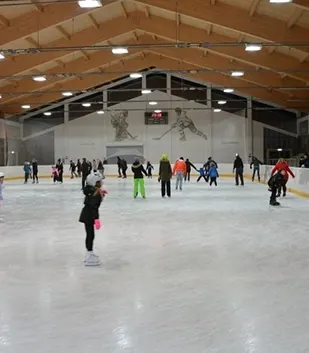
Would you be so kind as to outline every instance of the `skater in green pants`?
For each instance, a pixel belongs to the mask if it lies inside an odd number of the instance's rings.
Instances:
[[[136,198],[138,196],[139,190],[141,194],[144,199],[146,196],[145,192],[145,188],[143,174],[148,177],[147,173],[139,159],[135,159],[135,160],[132,166],[132,171],[134,175],[134,198]]]

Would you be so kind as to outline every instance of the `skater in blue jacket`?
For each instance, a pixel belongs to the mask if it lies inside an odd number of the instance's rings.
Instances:
[[[198,177],[197,182],[199,182],[201,178],[204,178],[205,181],[208,182],[208,178],[207,180],[206,175],[204,167],[203,167],[199,169],[200,176]]]
[[[214,183],[216,187],[217,185],[217,179],[219,176],[217,169],[214,163],[211,163],[210,166],[208,173],[208,175],[207,175],[210,180],[210,186]]]

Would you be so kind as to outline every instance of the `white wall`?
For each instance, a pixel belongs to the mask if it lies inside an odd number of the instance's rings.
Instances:
[[[253,140],[253,155],[255,156],[262,161],[264,160],[264,127],[260,122],[254,121],[253,122],[252,130]]]
[[[134,136],[138,137],[134,140],[115,141],[115,131],[111,124],[109,114],[99,115],[95,113],[69,122],[65,125],[58,126],[55,130],[55,157],[67,157],[71,159],[86,157],[90,159],[95,158],[102,158],[106,156],[106,146],[144,146],[144,157],[154,162],[158,161],[163,152],[167,153],[172,161],[182,156],[187,157],[196,162],[203,162],[210,155],[221,163],[233,162],[236,153],[240,154],[246,162],[247,155],[245,118],[224,112],[214,113],[206,109],[204,105],[184,100],[180,102],[180,98],[159,91],[155,91],[149,95],[136,98],[130,101],[111,107],[115,109],[130,109],[128,119],[129,126],[128,131]],[[186,110],[189,117],[194,121],[196,128],[208,136],[208,141],[186,129],[185,132],[187,141],[180,141],[177,129],[173,130],[158,141],[153,139],[167,131],[176,120],[176,114],[174,110],[177,106]],[[149,106],[146,102],[140,102],[145,99],[162,101],[155,108],[163,110],[169,108],[169,121],[169,125],[153,126],[144,124],[144,113]],[[190,108],[201,108],[204,110],[190,110]]]

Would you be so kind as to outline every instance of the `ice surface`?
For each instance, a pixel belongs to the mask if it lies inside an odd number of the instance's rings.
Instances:
[[[132,195],[132,179],[125,180],[107,179],[105,185],[109,193],[101,208],[101,217],[105,227],[96,234],[95,248],[104,263],[98,268],[84,267],[84,230],[78,219],[83,199],[80,189],[80,180],[65,180],[65,185],[51,185],[50,180],[42,180],[39,185],[23,185],[18,182],[6,183],[4,206],[4,222],[0,226],[0,353],[86,353],[91,352],[118,353],[123,352],[146,353],[301,353],[309,351],[309,232],[308,201],[289,194],[282,202],[282,208],[268,207],[269,194],[265,186],[247,182],[244,188],[236,188],[232,179],[219,180],[219,187],[209,189],[205,182],[185,184],[182,192],[173,192],[172,199],[161,199],[159,185],[155,179],[146,182],[148,199],[133,200]]]

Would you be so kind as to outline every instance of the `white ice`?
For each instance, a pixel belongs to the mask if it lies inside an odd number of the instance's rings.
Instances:
[[[125,180],[107,179],[104,183],[109,193],[101,208],[101,217],[105,227],[96,234],[95,248],[102,261],[101,267],[85,267],[83,263],[84,253],[84,230],[78,219],[83,200],[80,188],[80,180],[65,180],[64,185],[51,185],[50,180],[42,180],[39,185],[23,185],[18,182],[7,182],[4,197],[4,223],[0,223],[0,353],[118,353],[122,352],[149,353],[301,353],[309,352],[309,242],[308,201],[289,194],[280,208],[269,208],[269,194],[265,185],[252,184],[248,180],[244,188],[236,188],[232,179],[219,179],[219,188],[209,188],[204,181],[185,184],[182,192],[173,191],[172,199],[161,199],[159,185],[156,180],[146,181],[147,200],[132,198],[132,179]]]

